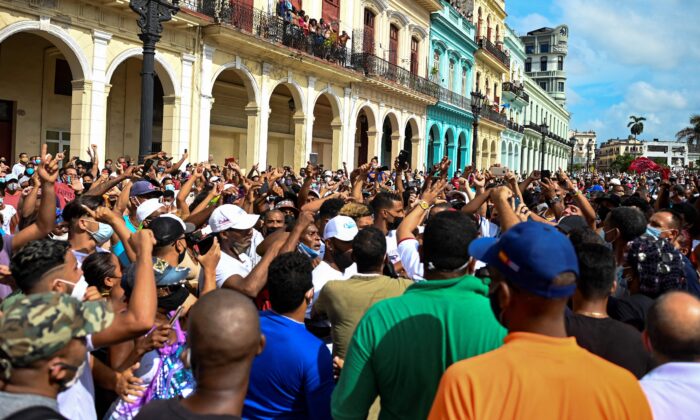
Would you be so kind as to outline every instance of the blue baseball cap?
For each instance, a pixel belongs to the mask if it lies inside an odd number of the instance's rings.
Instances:
[[[161,196],[163,192],[158,189],[151,183],[145,180],[141,180],[134,183],[131,188],[130,193],[130,197],[134,197],[149,194],[156,193],[153,195]]]
[[[514,226],[499,238],[480,238],[472,241],[469,247],[469,252],[472,257],[496,268],[513,284],[536,295],[549,299],[569,297],[574,293],[576,287],[575,283],[564,286],[558,286],[553,283],[556,277],[563,273],[572,272],[578,277],[579,273],[579,267],[577,257],[573,246],[569,239],[554,227],[543,223],[535,222],[524,222]]]

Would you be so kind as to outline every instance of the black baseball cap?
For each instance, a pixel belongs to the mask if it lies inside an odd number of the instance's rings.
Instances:
[[[153,231],[154,236],[156,240],[156,247],[161,247],[172,244],[177,240],[184,237],[185,234],[191,233],[195,230],[195,226],[190,223],[186,223],[177,216],[170,214],[165,214],[155,219],[149,224],[149,228]]]

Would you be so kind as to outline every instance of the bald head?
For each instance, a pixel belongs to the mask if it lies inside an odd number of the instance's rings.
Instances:
[[[659,297],[649,311],[647,323],[647,334],[652,348],[656,356],[671,361],[700,361],[700,300],[686,292],[670,292]]]
[[[189,324],[188,335],[191,351],[191,360],[195,377],[212,369],[222,375],[226,375],[226,370],[220,368],[233,367],[240,362],[251,361],[262,349],[264,342],[260,331],[258,311],[250,299],[235,291],[228,289],[218,289],[204,295],[192,308],[189,313]]]

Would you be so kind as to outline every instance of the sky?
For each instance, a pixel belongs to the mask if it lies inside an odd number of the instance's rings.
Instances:
[[[667,140],[675,139],[675,133],[689,125],[690,114],[700,114],[700,25],[697,20],[700,15],[700,0],[506,0],[507,22],[519,35],[546,26],[553,27],[563,23],[569,26],[569,48],[565,63],[568,78],[567,109],[572,114],[570,128],[580,131],[593,130],[597,132],[599,143],[616,137],[625,138],[630,134],[627,125],[630,115],[647,117],[641,139],[648,140],[656,138]]]

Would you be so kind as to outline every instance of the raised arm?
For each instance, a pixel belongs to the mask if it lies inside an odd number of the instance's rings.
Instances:
[[[397,229],[397,241],[400,242],[409,239],[416,239],[413,233],[427,215],[431,206],[434,205],[437,198],[444,188],[448,181],[442,179],[437,181],[423,192],[418,205],[414,206],[412,210],[408,213]]]
[[[188,157],[188,153],[189,152],[185,151],[182,156],[180,160],[171,166],[171,168],[166,171],[167,173],[172,174],[170,175],[175,174],[187,159]]]

